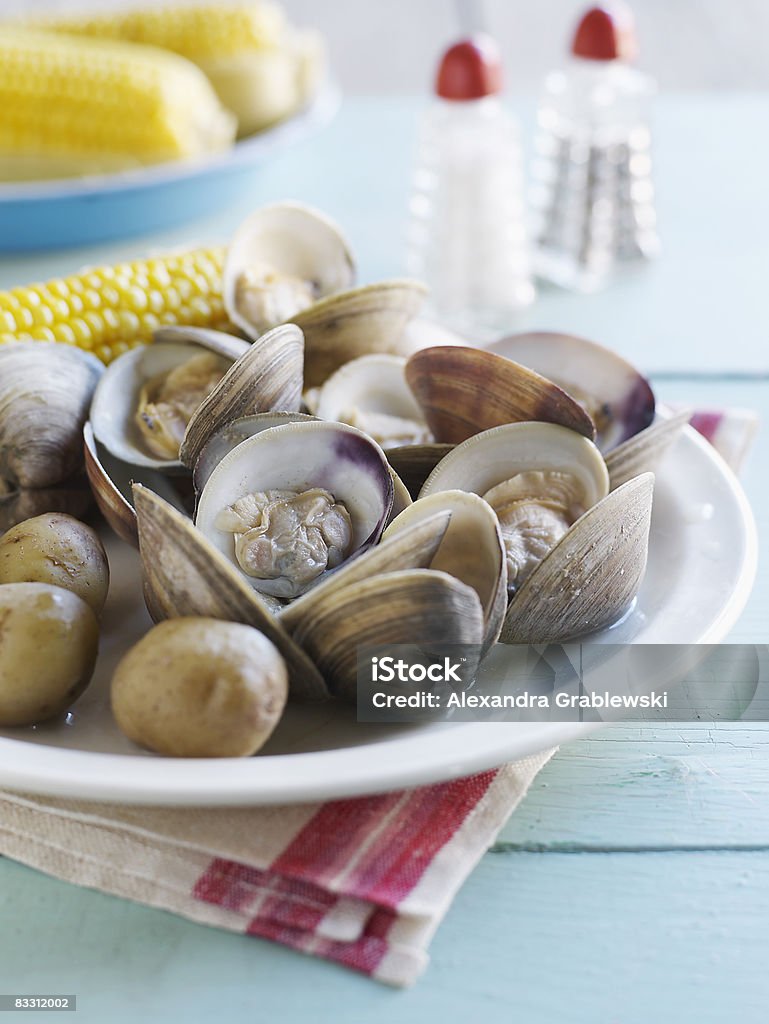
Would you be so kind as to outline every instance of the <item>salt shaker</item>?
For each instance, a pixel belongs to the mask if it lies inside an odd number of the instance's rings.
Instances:
[[[479,340],[508,331],[516,312],[534,298],[524,213],[525,199],[522,162],[517,124],[501,100],[502,79],[501,60],[494,40],[479,34],[459,42],[446,51],[439,65],[434,98],[421,121],[410,209],[408,236],[408,271],[426,282],[430,290],[430,313],[442,323]]]
[[[649,110],[655,83],[630,63],[636,52],[633,16],[626,6],[618,3],[589,9],[580,20],[572,44],[572,60],[565,68],[552,72],[546,80],[538,117],[537,157],[532,170],[535,250],[535,268],[538,276],[575,290],[590,291],[602,287],[621,266],[655,255],[659,249],[651,172]]]

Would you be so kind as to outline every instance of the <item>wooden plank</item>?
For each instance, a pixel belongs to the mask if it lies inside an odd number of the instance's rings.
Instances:
[[[463,889],[433,943],[431,967],[410,992],[394,992],[347,971],[252,938],[220,932],[126,902],[59,883],[11,862],[0,863],[0,918],[3,922],[0,991],[76,992],[81,1024],[129,1024],[180,1019],[188,1024],[319,1021],[340,1024],[425,1024],[508,1023],[571,1024],[675,1022],[763,1024],[766,1019],[769,897],[769,855],[741,853],[681,854],[508,854],[488,855]]]
[[[687,725],[668,723],[658,726],[611,725],[592,737],[565,746],[538,776],[527,797],[500,834],[499,843],[512,849],[580,850],[769,848],[769,723],[755,723],[748,727],[735,723]]]

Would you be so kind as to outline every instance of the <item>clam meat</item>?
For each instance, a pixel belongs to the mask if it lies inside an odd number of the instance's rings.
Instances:
[[[324,297],[354,285],[355,270],[347,243],[334,223],[314,209],[299,204],[283,202],[266,206],[254,212],[240,227],[230,243],[223,276],[225,308],[231,320],[250,337],[256,337],[275,326],[289,321]]]
[[[495,486],[482,495],[497,514],[506,551],[508,590],[511,596],[573,524],[587,509],[586,496],[575,476],[567,472],[534,470],[519,473]]]
[[[201,353],[173,368],[146,381],[140,391],[135,419],[145,445],[149,453],[161,459],[176,460],[188,424],[194,412],[225,374],[230,365],[229,361],[214,353]]]
[[[221,511],[214,520],[217,529],[234,534],[234,551],[239,567],[250,577],[261,580],[286,579],[296,591],[303,590],[325,571],[339,566],[350,553],[353,534],[350,514],[342,502],[338,502],[330,492],[321,488],[313,488],[305,491],[283,490],[249,493]]]
[[[200,490],[195,524],[259,592],[287,600],[299,596],[339,566],[377,543],[392,511],[395,485],[383,452],[368,436],[348,425],[305,419],[266,428],[235,445],[212,470]]]

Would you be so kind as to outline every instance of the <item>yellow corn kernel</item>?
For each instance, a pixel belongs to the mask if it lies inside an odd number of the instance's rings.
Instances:
[[[257,131],[290,115],[308,100],[322,77],[325,57],[323,40],[317,32],[291,28],[281,8],[264,0],[223,0],[223,3],[175,4],[98,14],[44,16],[23,22],[50,30],[93,38],[118,40],[161,47],[174,52],[197,64],[210,80],[223,105],[237,115],[240,136]]]
[[[195,5],[183,4],[111,12],[107,14],[55,15],[24,19],[25,25],[80,35],[152,45],[173,51],[193,61],[208,57],[220,58],[279,45],[285,30],[285,19],[279,6],[264,2],[226,2]]]
[[[197,66],[178,55],[154,47],[1,26],[0,35],[0,174],[4,177],[46,177],[112,170],[202,155],[228,147],[234,140],[235,119],[220,103],[209,81]]]
[[[223,329],[227,324],[221,294],[221,276],[224,259],[224,248],[194,250],[146,261],[134,261],[96,269],[47,283],[15,288],[0,294],[0,344],[23,340],[53,340],[92,352],[106,363],[131,347],[150,342],[153,330],[162,324],[190,324]],[[160,280],[168,282],[160,288],[156,283]],[[182,293],[190,296],[188,301],[182,301]]]

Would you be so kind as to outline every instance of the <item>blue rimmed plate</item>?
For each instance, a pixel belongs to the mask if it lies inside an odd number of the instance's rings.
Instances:
[[[35,251],[91,244],[165,229],[203,216],[224,205],[231,203],[253,186],[254,177],[262,163],[315,133],[333,118],[342,99],[338,87],[326,85],[307,109],[273,128],[237,143],[230,151],[206,159],[176,162],[112,174],[70,179],[0,185],[0,253]]]

